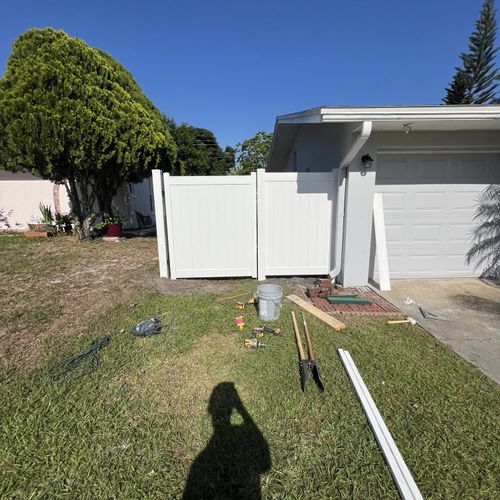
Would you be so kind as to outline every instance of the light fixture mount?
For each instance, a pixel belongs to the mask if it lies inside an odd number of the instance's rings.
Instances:
[[[363,165],[363,168],[367,169],[371,169],[373,165],[374,161],[374,159],[368,154],[366,154],[361,157],[361,161]]]

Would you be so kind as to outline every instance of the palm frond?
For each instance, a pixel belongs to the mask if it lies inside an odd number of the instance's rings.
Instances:
[[[474,263],[476,267],[483,266],[482,276],[495,278],[500,277],[500,185],[495,184],[487,187],[481,194],[478,199],[478,207],[474,217],[475,227],[474,225],[473,243],[466,255],[465,260],[468,265]]]

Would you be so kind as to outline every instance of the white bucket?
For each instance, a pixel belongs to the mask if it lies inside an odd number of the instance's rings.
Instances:
[[[264,284],[257,287],[257,291],[259,315],[260,320],[265,321],[270,321],[277,320],[280,315],[282,292],[282,286],[271,284]]]

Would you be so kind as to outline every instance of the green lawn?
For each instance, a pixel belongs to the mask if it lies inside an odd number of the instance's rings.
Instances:
[[[3,235],[0,239],[0,384],[0,498],[179,498],[188,484],[190,492],[202,483],[206,494],[213,485],[236,483],[222,494],[248,496],[260,487],[264,498],[398,498],[398,493],[335,349],[349,349],[425,498],[500,498],[500,391],[497,385],[418,327],[357,321],[338,333],[307,316],[326,391],[320,396],[312,384],[305,395],[299,390],[298,365],[290,317],[292,305],[285,300],[280,322],[284,335],[265,338],[270,347],[253,352],[243,347],[243,340],[259,321],[251,308],[244,311],[248,326],[240,333],[234,326],[236,294],[244,299],[258,284],[251,280],[222,281],[219,293],[204,293],[211,283],[204,281],[185,289],[191,293],[165,294],[156,290],[155,239],[134,239],[118,245],[98,243],[76,244],[70,237],[38,242]],[[111,333],[112,341],[102,352],[101,368],[82,378],[54,383],[47,372],[56,362],[86,347],[94,338]],[[160,314],[169,327],[169,332],[142,340],[120,331],[149,316]],[[261,472],[261,486],[255,482]]]

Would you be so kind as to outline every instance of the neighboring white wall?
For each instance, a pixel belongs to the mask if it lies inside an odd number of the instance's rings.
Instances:
[[[70,209],[69,202],[65,187],[61,185],[57,185],[49,181],[41,179],[27,173],[13,173],[0,171],[0,209],[2,209],[7,217],[8,221],[7,225],[0,223],[0,229],[22,230],[26,229],[29,223],[36,223],[41,215],[39,209],[40,203],[51,206],[52,210],[58,205],[60,213],[69,213]]]
[[[152,178],[147,178],[140,183],[132,184],[128,184],[129,198],[132,208],[144,216],[150,216],[154,225],[155,220],[154,215],[154,206],[152,182]]]
[[[147,178],[139,183],[124,183],[120,186],[114,199],[113,203],[119,210],[126,220],[123,225],[125,229],[135,228],[139,227],[136,214],[136,211],[145,216],[150,216],[154,226],[154,211],[152,195],[152,187],[151,178]]]
[[[401,148],[404,155],[404,150],[411,151],[411,148],[456,148],[500,147],[500,131],[457,131],[455,132],[414,132],[407,134],[400,132],[374,132],[362,149],[350,164],[348,171],[348,177],[342,269],[340,280],[345,286],[365,285],[368,281],[369,275],[373,212],[372,208],[377,166],[377,152],[382,149],[393,148]],[[366,154],[370,154],[375,160],[373,168],[364,175],[361,166],[361,157]]]
[[[8,218],[8,224],[0,224],[0,230],[5,229],[22,231],[26,229],[30,223],[37,223],[41,215],[39,209],[40,203],[51,206],[52,210],[66,214],[70,212],[70,202],[64,185],[56,185],[50,181],[39,178],[27,173],[13,173],[0,171],[0,208]],[[132,184],[135,195],[131,196],[129,186],[124,183],[119,189],[115,198],[114,203],[126,219],[124,228],[137,228],[136,210],[144,215],[150,215],[154,224],[154,212],[151,208],[151,183],[149,178],[140,183]]]
[[[122,226],[126,229],[137,227],[135,213],[131,205],[131,201],[129,197],[129,193],[128,188],[126,182],[118,188],[117,193],[113,200],[113,204],[120,212],[123,216],[125,220]]]

